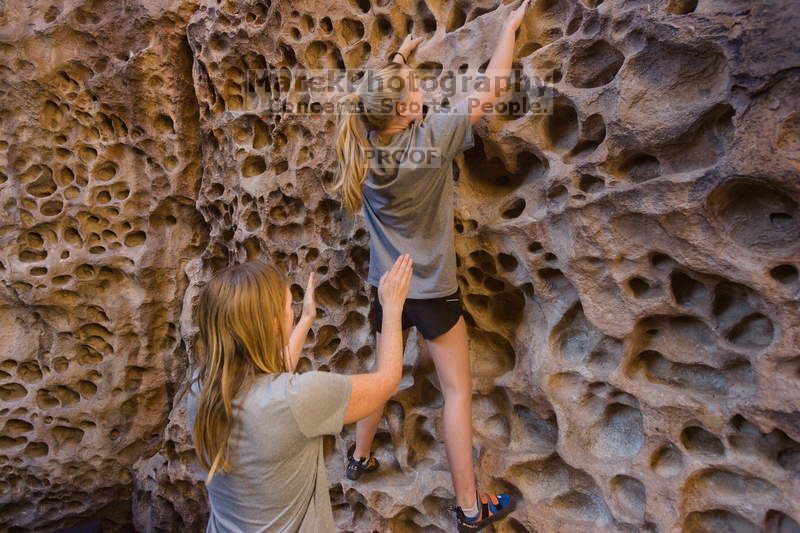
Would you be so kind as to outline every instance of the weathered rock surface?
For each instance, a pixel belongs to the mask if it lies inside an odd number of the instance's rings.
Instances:
[[[481,486],[511,491],[523,501],[499,531],[798,531],[800,519],[800,114],[800,14],[791,0],[756,2],[709,0],[537,0],[518,34],[516,65],[523,74],[554,73],[552,114],[484,120],[476,127],[477,145],[458,159],[457,250],[473,354],[476,465]],[[321,312],[300,367],[352,373],[368,368],[374,356],[367,314],[368,237],[360,221],[345,216],[327,188],[333,171],[332,117],[247,111],[248,70],[376,66],[411,28],[432,34],[415,56],[417,65],[476,68],[487,61],[508,6],[492,1],[378,2],[144,1],[59,0],[40,2],[0,1],[0,162],[0,281],[0,529],[47,530],[98,519],[112,529],[187,531],[203,528],[206,505],[185,422],[186,372],[193,334],[192,309],[199,288],[218,267],[264,254],[300,281],[315,269]],[[449,530],[450,480],[439,430],[442,400],[433,366],[412,335],[402,389],[389,404],[375,443],[385,472],[356,486],[344,480],[342,458],[354,428],[327,442],[332,497],[339,526],[347,530]]]

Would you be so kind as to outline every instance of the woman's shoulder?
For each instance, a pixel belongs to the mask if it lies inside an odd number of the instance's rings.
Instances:
[[[321,392],[339,388],[345,385],[344,381],[349,383],[350,376],[324,371],[307,371],[307,372],[295,374],[290,374],[286,382],[286,390],[290,398],[313,396]]]
[[[262,404],[266,402],[285,401],[291,397],[308,393],[316,389],[323,389],[348,378],[344,375],[320,371],[310,371],[302,373],[287,372],[275,374],[261,374],[256,376],[250,385],[235,401],[245,403],[254,402]],[[192,393],[199,394],[199,383],[195,382],[191,384]]]
[[[256,391],[277,393],[286,388],[287,384],[291,378],[291,373],[283,372],[282,373],[270,374],[265,373],[257,375],[254,380],[251,389]]]
[[[248,387],[234,401],[246,410],[254,408],[262,408],[268,405],[273,405],[287,400],[288,392],[288,383],[290,374],[286,373],[280,373],[278,374],[260,374],[256,376]]]
[[[323,386],[331,381],[336,379],[340,375],[329,372],[315,370],[312,370],[300,373],[287,373],[286,383],[289,388],[316,386],[318,385]]]
[[[247,410],[254,408],[263,408],[269,405],[273,407],[277,404],[295,404],[302,399],[316,396],[322,391],[335,386],[337,381],[345,377],[327,372],[315,371],[309,371],[301,373],[262,374],[255,379],[245,394],[239,400],[242,406]]]

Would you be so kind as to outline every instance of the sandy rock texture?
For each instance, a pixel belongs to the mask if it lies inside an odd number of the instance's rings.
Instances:
[[[475,453],[480,485],[516,494],[521,505],[496,531],[800,532],[800,85],[800,15],[793,0],[537,0],[518,33],[515,68],[519,78],[549,75],[551,114],[488,118],[475,126],[476,146],[457,159],[456,242],[474,372]],[[352,373],[368,369],[374,357],[367,288],[368,236],[359,218],[347,217],[328,190],[334,172],[333,117],[266,112],[249,104],[252,73],[378,66],[410,30],[430,34],[412,62],[434,69],[476,68],[486,63],[509,6],[495,1],[369,1],[8,0],[0,3],[0,204],[0,529],[45,531],[99,519],[111,530],[188,531],[203,529],[207,505],[186,426],[184,398],[193,336],[192,309],[202,283],[229,262],[265,256],[290,272],[297,301],[309,271],[317,271],[320,312],[300,367]],[[355,435],[352,427],[326,442],[332,501],[342,531],[451,531],[452,490],[440,433],[442,399],[432,362],[412,334],[401,389],[388,405],[375,443],[383,474],[355,485],[343,478],[343,455]],[[278,84],[269,93],[279,100],[297,96]]]

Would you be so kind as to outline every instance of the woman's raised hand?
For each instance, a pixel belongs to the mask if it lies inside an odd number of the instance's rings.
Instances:
[[[517,8],[513,10],[504,24],[506,28],[515,31],[519,28],[529,4],[530,0],[523,0]]]
[[[412,34],[408,34],[405,38],[398,51],[403,54],[407,60],[410,55],[419,45],[425,38],[421,36],[416,36]]]
[[[413,270],[412,268],[413,262],[409,254],[404,254],[399,256],[392,267],[381,276],[378,289],[380,302],[383,309],[384,313],[391,312],[401,313],[409,288]]]

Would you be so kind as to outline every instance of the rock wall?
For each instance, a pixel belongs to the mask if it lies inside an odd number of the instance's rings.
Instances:
[[[800,491],[800,180],[800,15],[791,1],[653,0],[537,0],[518,34],[515,67],[520,75],[552,74],[552,114],[482,120],[475,128],[476,146],[457,159],[457,250],[473,359],[476,464],[481,487],[511,491],[523,502],[498,531],[798,531]],[[47,530],[98,519],[113,530],[201,530],[207,504],[185,425],[184,394],[193,334],[192,309],[198,290],[214,271],[229,263],[264,255],[300,280],[316,269],[320,309],[301,367],[352,373],[368,369],[374,357],[365,286],[369,239],[360,220],[345,216],[331,193],[333,121],[328,117],[247,111],[248,70],[376,66],[410,29],[431,34],[413,61],[434,68],[478,67],[487,61],[508,6],[494,1],[319,1],[59,0],[40,2],[0,1],[0,100],[3,111],[0,144],[0,281],[0,529]],[[439,430],[442,399],[430,359],[412,334],[401,390],[388,405],[376,441],[383,474],[355,485],[343,478],[343,453],[355,435],[352,426],[326,444],[333,505],[342,530],[450,530],[451,486]]]

